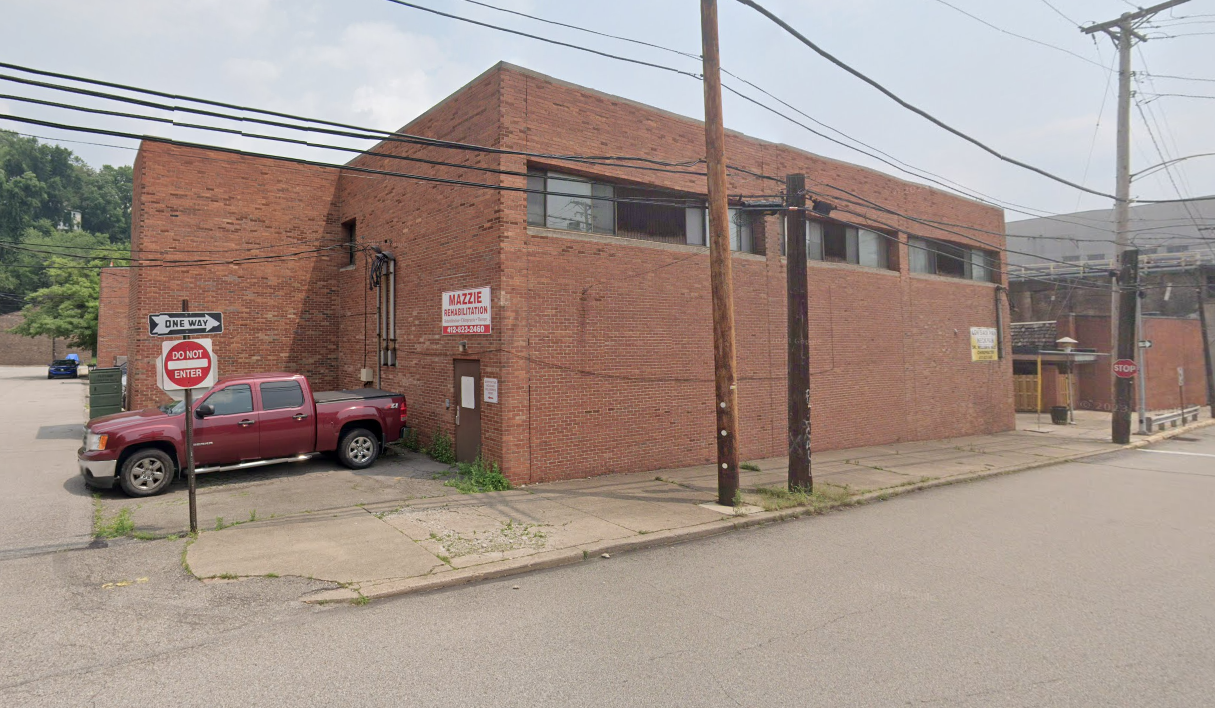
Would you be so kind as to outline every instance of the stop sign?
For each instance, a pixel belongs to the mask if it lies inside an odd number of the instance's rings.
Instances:
[[[163,343],[162,368],[162,378],[165,390],[177,390],[198,388],[212,385],[214,381],[214,362],[209,339],[168,342]]]
[[[1114,362],[1113,367],[1114,373],[1121,378],[1131,378],[1136,375],[1138,368],[1135,362],[1129,359],[1120,359]]]

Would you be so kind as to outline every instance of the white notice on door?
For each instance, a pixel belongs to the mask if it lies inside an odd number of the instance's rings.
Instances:
[[[498,403],[498,380],[495,378],[485,378],[483,381],[483,398],[485,402],[494,403]]]
[[[475,409],[475,381],[474,377],[466,376],[461,376],[461,407],[468,409]]]

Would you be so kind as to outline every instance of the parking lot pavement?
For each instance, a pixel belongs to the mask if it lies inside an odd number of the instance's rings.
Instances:
[[[0,367],[0,451],[0,559],[9,558],[86,545],[92,540],[92,516],[90,495],[79,476],[76,464],[76,450],[80,447],[83,433],[85,380],[65,379],[47,380],[45,367]]]
[[[324,456],[303,463],[287,463],[243,470],[198,475],[198,512],[200,530],[245,522],[334,509],[449,495],[457,492],[434,477],[450,468],[423,455],[393,449],[369,469],[356,471],[346,469],[335,460]],[[188,496],[185,482],[177,482],[163,495],[141,499],[129,498],[117,489],[100,492],[103,520],[113,519],[125,508],[130,514],[136,532],[158,535],[178,534],[188,531]]]

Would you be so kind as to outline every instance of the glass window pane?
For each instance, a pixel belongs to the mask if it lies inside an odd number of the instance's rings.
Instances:
[[[990,282],[991,278],[990,269],[988,266],[988,260],[986,252],[978,249],[971,249],[970,253],[971,261],[971,278],[978,281]]]
[[[858,244],[858,229],[855,227],[846,227],[846,262],[855,264],[859,263]]]
[[[249,413],[253,411],[253,404],[251,388],[249,385],[233,385],[215,392],[208,396],[205,402],[213,406],[215,410],[215,415],[227,415]]]
[[[908,238],[909,252],[909,264],[911,272],[922,273],[933,273],[932,254],[926,241],[918,238]]]
[[[547,180],[546,211],[545,225],[549,228],[590,232],[594,219],[592,198],[592,184],[587,181],[550,172]]]
[[[266,382],[259,385],[262,401],[262,410],[270,410],[298,408],[303,405],[304,399],[300,384],[295,381],[281,381],[279,382]]]
[[[598,197],[607,197],[609,200],[598,199],[593,201],[592,208],[592,230],[598,233],[614,234],[616,230],[615,225],[615,213],[616,203],[610,199],[615,197],[613,185],[594,183],[592,187],[592,195]]]
[[[527,193],[527,224],[534,226],[545,226],[545,195],[541,192],[545,191],[545,178],[543,173],[529,173],[527,177],[527,189],[536,191]]]
[[[807,221],[807,258],[810,260],[823,260],[823,230],[821,222],[813,221]]]
[[[687,244],[692,245],[704,246],[706,243],[706,231],[705,226],[707,211],[703,208],[695,207],[685,209],[685,218],[686,240]]]
[[[752,252],[752,238],[751,225],[747,213],[736,209],[729,209],[730,235],[731,251]]]
[[[872,267],[887,268],[887,252],[888,248],[885,235],[865,229],[858,229],[858,264]]]

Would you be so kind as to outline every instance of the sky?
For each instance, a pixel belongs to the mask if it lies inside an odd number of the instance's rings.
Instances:
[[[399,128],[500,60],[690,117],[703,118],[703,84],[694,78],[479,27],[382,0],[108,0],[0,0],[6,27],[0,62],[387,130]],[[1009,156],[1101,192],[1114,190],[1116,55],[1109,38],[1084,36],[1076,25],[1112,19],[1134,7],[1128,0],[986,0],[760,0],[766,6],[822,47],[908,101]],[[734,0],[719,0],[722,66],[818,120],[899,160],[1009,204],[1006,219],[1110,207],[1111,199],[1082,192],[999,160],[908,111],[823,59],[760,14]],[[1132,108],[1132,172],[1180,156],[1215,152],[1215,99],[1158,96],[1166,93],[1215,96],[1215,0],[1194,0],[1161,14],[1134,55],[1137,101]],[[137,140],[93,136],[3,120],[11,115],[344,163],[350,155],[121,118],[71,112],[0,97],[0,127],[61,142],[92,165],[132,163]],[[489,4],[699,55],[699,0],[484,0]],[[415,0],[417,4],[577,45],[699,73],[698,59],[512,16],[465,0]],[[723,108],[727,128],[915,180],[870,156],[842,147],[727,92]],[[1197,157],[1133,182],[1132,196],[1143,200],[1215,195],[1215,157]],[[0,93],[162,116],[163,112],[4,81]],[[761,101],[808,123],[776,101],[751,91]]]

